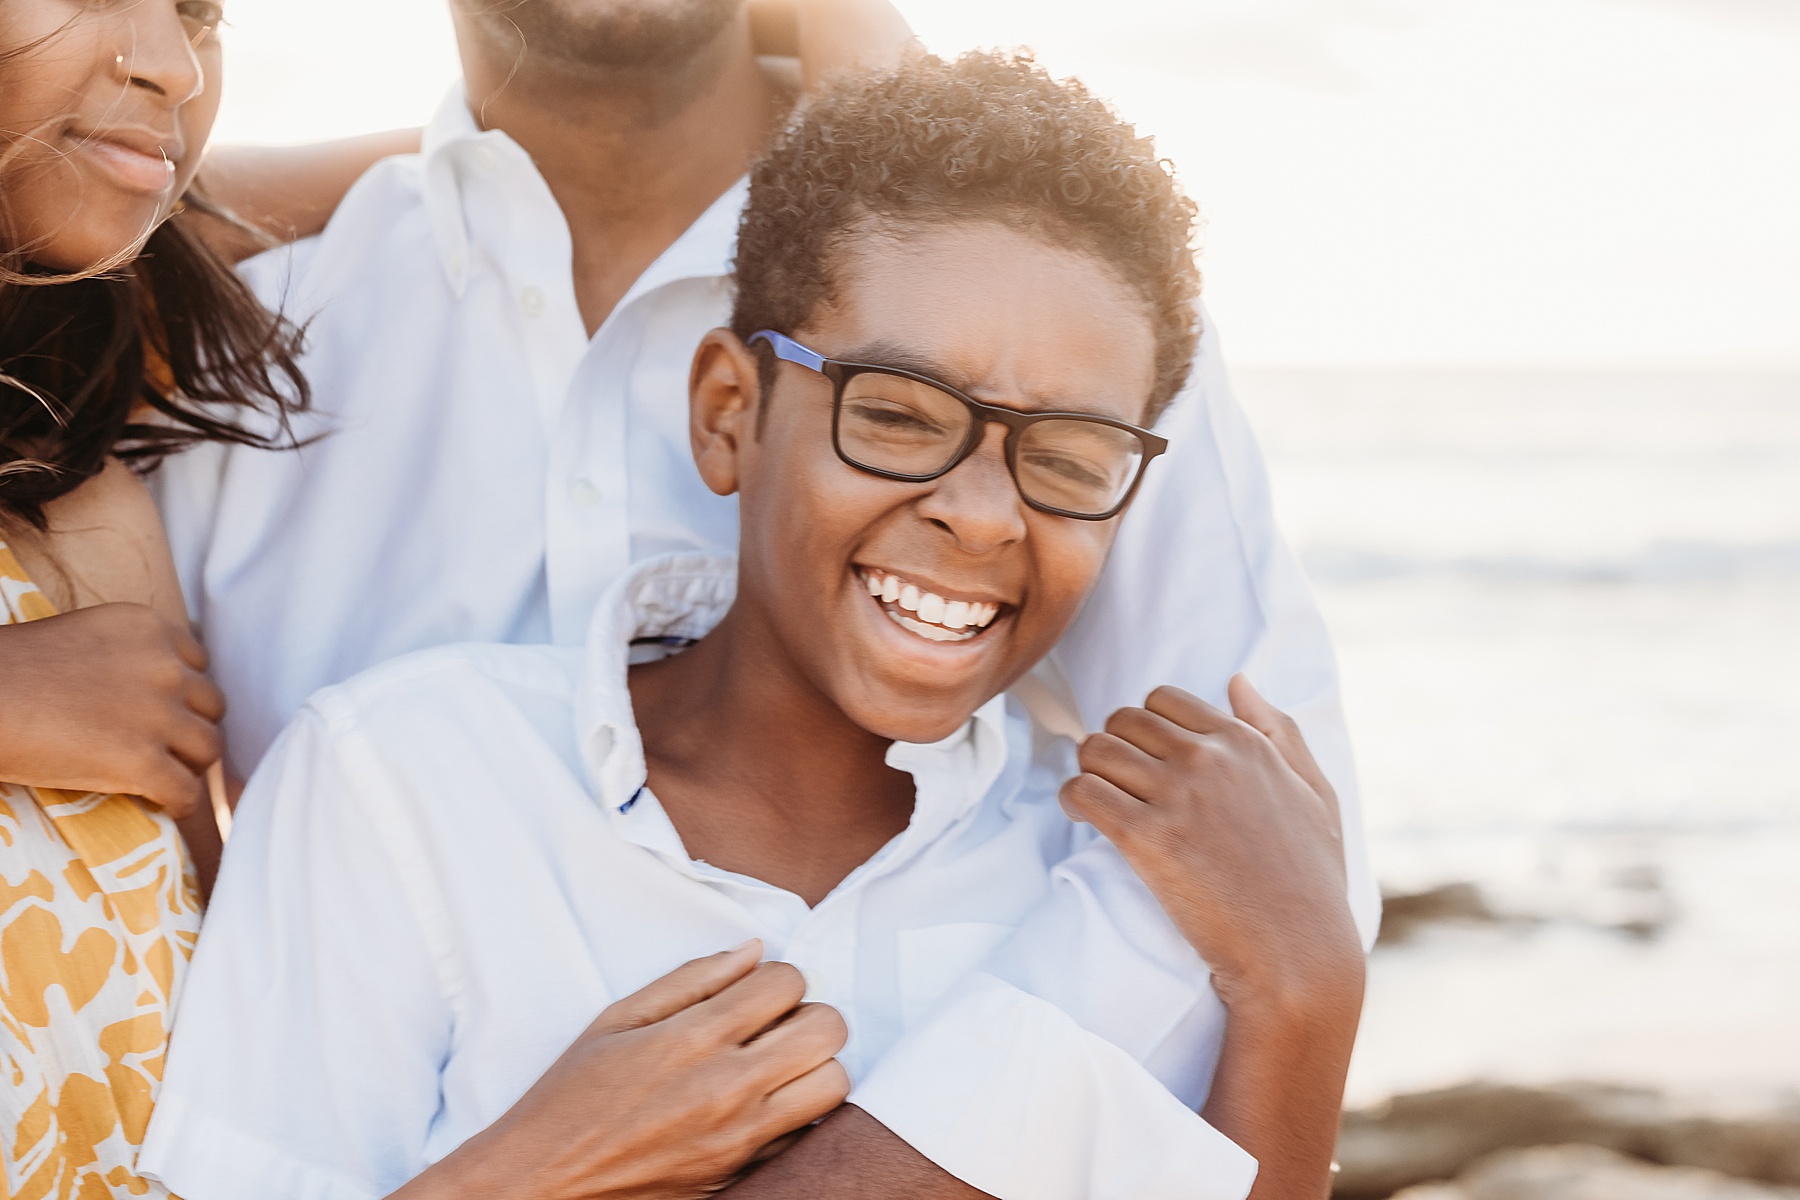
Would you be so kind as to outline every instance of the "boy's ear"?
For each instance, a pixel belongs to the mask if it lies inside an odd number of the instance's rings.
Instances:
[[[727,328],[716,328],[705,335],[696,352],[690,372],[690,444],[702,480],[716,495],[732,495],[739,490],[745,449],[753,436],[760,390],[758,363],[755,353]]]

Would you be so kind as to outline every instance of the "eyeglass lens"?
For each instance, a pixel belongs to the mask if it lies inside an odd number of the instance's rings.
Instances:
[[[975,414],[958,398],[917,380],[874,372],[861,372],[845,382],[838,415],[839,450],[857,464],[880,472],[923,477],[934,475],[947,467],[967,440]],[[1032,423],[1021,432],[1016,449],[1015,478],[1022,495],[1037,504],[1071,513],[1097,515],[1110,511],[1122,500],[1136,478],[1143,455],[1143,445],[1133,433],[1110,425],[1076,419],[1052,419]]]

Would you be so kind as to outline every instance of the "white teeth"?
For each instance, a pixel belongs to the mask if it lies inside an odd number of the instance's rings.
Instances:
[[[972,637],[997,617],[1000,605],[990,602],[951,601],[906,582],[897,576],[881,572],[869,572],[864,575],[864,585],[873,598],[916,614],[917,620],[890,610],[888,615],[909,631],[934,641],[960,641]]]
[[[904,628],[929,640],[940,642],[949,642],[965,640],[974,636],[974,631],[968,630],[959,632],[928,624],[890,612],[889,616]]]

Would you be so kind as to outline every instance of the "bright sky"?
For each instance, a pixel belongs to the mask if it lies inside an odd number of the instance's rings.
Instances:
[[[1800,0],[896,0],[933,50],[1028,44],[1058,73],[1080,75],[1159,141],[1204,209],[1208,301],[1235,363],[1800,368]],[[229,73],[220,137],[257,142],[295,141],[424,121],[457,71],[444,0],[229,0]]]

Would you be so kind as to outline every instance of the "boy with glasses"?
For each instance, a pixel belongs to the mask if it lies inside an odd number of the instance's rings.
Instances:
[[[1059,639],[1093,588],[1130,498],[1163,440],[1148,429],[1181,386],[1195,339],[1189,205],[1147,147],[1098,103],[1016,58],[973,55],[843,84],[811,105],[755,174],[740,238],[734,326],[707,335],[690,372],[690,442],[707,487],[739,498],[739,558],[680,555],[636,567],[599,606],[584,649],[473,645],[404,657],[314,698],[252,780],[191,981],[145,1166],[187,1199],[491,1195],[782,1195],[1233,1198],[1323,1195],[1363,976],[1334,799],[1292,725],[1239,680],[1232,715],[1166,688],[1076,748],[1006,695]],[[546,1139],[534,1120],[580,1054],[619,1063],[587,1132]]]

